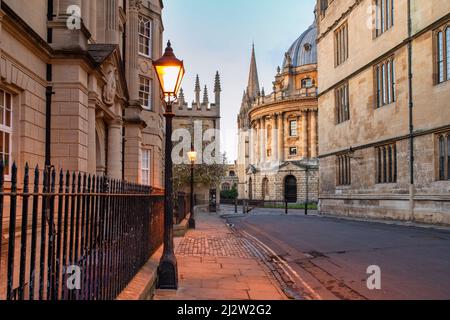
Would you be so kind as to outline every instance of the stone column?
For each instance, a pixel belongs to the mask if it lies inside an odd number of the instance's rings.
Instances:
[[[282,113],[281,112],[278,116],[278,126],[279,130],[278,139],[278,155],[280,163],[284,162],[285,158],[284,145],[284,138],[285,134],[284,129],[284,114]]]
[[[89,3],[89,14],[90,18],[89,19],[90,27],[89,25],[89,30],[94,40],[98,39],[97,38],[97,1],[85,0],[86,1]]]
[[[115,179],[122,179],[122,123],[119,119],[111,121],[108,125],[108,150],[107,169],[107,173],[108,177]]]
[[[0,11],[0,56],[1,58],[2,46],[2,22],[4,14],[3,14],[1,10]],[[1,5],[2,0],[0,0],[0,7]]]
[[[105,12],[105,42],[109,44],[119,44],[119,32],[118,7],[117,0],[106,0],[105,3],[104,14]]]
[[[317,110],[313,110],[311,113],[311,158],[316,158],[317,156],[317,117],[318,115]]]
[[[262,118],[258,119],[258,145],[259,149],[258,156],[258,163],[260,166],[263,162],[263,131]]]
[[[139,72],[138,67],[138,42],[139,12],[142,1],[136,0],[131,0],[129,3],[128,13],[127,30],[127,43],[125,44],[127,49],[126,51],[127,59],[127,78],[128,78],[130,101],[139,101],[138,84],[139,81],[138,76]]]
[[[303,109],[302,114],[302,157],[304,158],[308,158],[308,132],[307,128],[308,124],[308,118],[307,120],[308,115],[308,111]]]
[[[272,163],[278,162],[279,161],[278,148],[278,138],[280,134],[278,131],[278,114],[273,114],[273,122],[272,141],[272,159],[271,157]]]
[[[266,152],[267,140],[267,133],[266,122],[266,118],[264,117],[262,117],[262,128],[261,137],[262,135],[261,144],[262,151],[261,154],[261,162],[264,164],[266,162],[267,150]]]
[[[88,173],[92,174],[96,174],[97,167],[96,150],[96,103],[94,99],[89,99],[88,104],[88,164],[87,162]]]
[[[126,123],[125,132],[125,165],[124,163],[125,170],[124,174],[125,180],[130,182],[137,183],[142,183],[142,178],[141,173],[142,167],[141,158],[142,130],[144,126],[141,122],[132,122]],[[153,185],[153,181],[149,182]]]

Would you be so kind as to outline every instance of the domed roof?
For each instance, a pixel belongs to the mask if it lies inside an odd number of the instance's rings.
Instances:
[[[311,64],[317,64],[317,46],[316,42],[317,36],[317,30],[315,22],[296,40],[290,48],[287,53],[290,57],[292,66],[295,67]],[[283,67],[286,67],[288,63],[286,55],[283,63]]]

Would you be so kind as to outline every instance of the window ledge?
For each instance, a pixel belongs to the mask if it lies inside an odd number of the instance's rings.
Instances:
[[[397,101],[394,101],[388,104],[383,105],[379,107],[375,107],[375,110],[379,110],[385,108],[393,106],[395,106]]]
[[[350,121],[351,120],[347,120],[339,123],[336,123],[335,126],[343,126],[345,124],[349,123]]]
[[[139,56],[152,60],[154,59],[149,55],[147,55],[143,53],[139,52]]]

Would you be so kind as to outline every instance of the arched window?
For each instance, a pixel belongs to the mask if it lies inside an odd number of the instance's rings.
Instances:
[[[227,191],[231,190],[230,189],[230,184],[229,183],[226,183],[222,184],[222,190]]]
[[[310,78],[304,78],[306,79],[302,79],[301,83],[301,87],[304,88],[311,88],[313,86],[312,81],[312,79]]]
[[[229,170],[229,176],[231,177],[235,177],[235,171],[231,170],[230,172]]]

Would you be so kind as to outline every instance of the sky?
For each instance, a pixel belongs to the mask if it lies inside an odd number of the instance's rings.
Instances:
[[[254,41],[260,86],[265,88],[266,95],[272,92],[272,84],[278,66],[282,65],[285,53],[296,39],[313,23],[316,0],[165,0],[164,5],[163,18],[165,43],[170,39],[176,56],[185,62],[186,74],[182,85],[187,103],[191,103],[194,98],[194,87],[196,74],[199,74],[202,91],[207,84],[210,102],[214,102],[214,77],[217,70],[220,74],[222,87],[221,108],[221,150],[226,153],[229,163],[237,159],[237,117],[241,104],[243,94],[248,82],[252,44]]]

